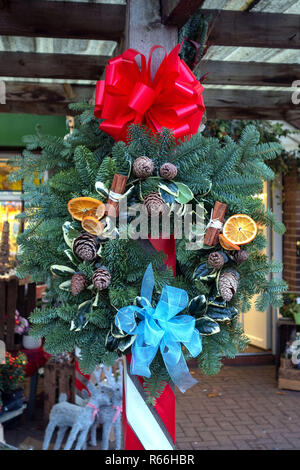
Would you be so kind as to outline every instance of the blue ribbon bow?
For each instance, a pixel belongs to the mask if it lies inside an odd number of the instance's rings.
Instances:
[[[169,285],[164,286],[156,308],[151,307],[152,294],[155,282],[151,263],[149,264],[144,275],[141,288],[141,307],[131,305],[121,308],[117,313],[115,321],[116,326],[128,334],[136,336],[132,349],[132,358],[130,368],[131,374],[147,377],[151,375],[149,367],[159,348],[168,372],[173,382],[183,393],[197,382],[190,374],[182,352],[181,342],[187,348],[194,358],[201,353],[202,347],[201,336],[195,326],[195,319],[189,315],[176,315],[188,306],[188,295],[186,291]],[[137,325],[136,317],[141,320]]]

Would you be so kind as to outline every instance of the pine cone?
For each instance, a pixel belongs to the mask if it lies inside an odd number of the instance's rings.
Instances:
[[[94,285],[98,290],[102,290],[107,288],[110,284],[111,280],[111,276],[107,268],[103,267],[96,269],[96,270],[93,275],[92,280],[92,281]]]
[[[176,177],[177,173],[177,168],[174,164],[170,163],[164,163],[160,168],[160,175],[163,179],[170,180],[174,179]]]
[[[240,263],[247,260],[249,255],[249,253],[245,250],[237,250],[239,251],[235,251],[235,254],[234,252],[233,257],[236,262],[236,263]]]
[[[75,240],[73,246],[74,253],[80,258],[87,261],[91,261],[95,259],[97,257],[98,243],[96,237],[86,232],[82,232]]]
[[[236,293],[238,286],[238,280],[239,276],[237,272],[231,271],[224,271],[220,276],[218,285],[219,291],[221,295],[225,301],[230,301],[235,293]]]
[[[216,251],[218,252],[211,252],[208,258],[208,263],[212,268],[217,269],[221,269],[228,260],[228,256],[221,252]]]
[[[158,192],[152,192],[147,195],[144,200],[144,206],[146,207],[148,214],[153,215],[158,215],[163,213],[166,211],[167,207],[163,200]]]
[[[71,291],[74,296],[79,294],[81,292],[87,287],[88,281],[86,277],[82,274],[80,273],[76,273],[72,276],[71,283]]]
[[[154,165],[153,161],[149,158],[145,156],[141,156],[134,161],[133,166],[133,172],[135,176],[141,179],[144,179],[152,175],[154,169]]]

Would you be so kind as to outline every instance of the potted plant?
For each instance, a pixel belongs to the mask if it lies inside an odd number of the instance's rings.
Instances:
[[[297,325],[300,325],[300,298],[299,296],[296,300],[295,304],[294,302],[291,308],[291,313],[293,314],[294,320]]]
[[[27,363],[26,356],[22,353],[14,355],[6,351],[5,358],[5,363],[0,366],[0,415],[7,411],[15,410],[22,407],[24,400],[23,390],[20,386],[25,376],[25,367]]]
[[[22,335],[22,339],[23,347],[26,349],[33,349],[38,348],[40,347],[42,343],[41,338],[39,338],[33,337],[28,334],[29,328],[29,323],[27,319],[21,316],[17,310],[16,309],[15,318],[15,333],[21,335]]]
[[[289,318],[294,319],[294,320],[296,324],[300,324],[300,293],[292,292],[288,292],[283,294],[283,297],[284,303],[280,309],[280,314],[285,318]]]

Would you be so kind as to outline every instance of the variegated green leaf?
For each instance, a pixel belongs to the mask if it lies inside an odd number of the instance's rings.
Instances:
[[[97,256],[99,257],[103,256],[101,255],[103,247],[101,243],[97,252]]]
[[[108,351],[112,352],[117,350],[120,340],[112,335],[110,331],[109,331],[106,337],[105,343],[105,347]]]
[[[159,182],[158,187],[164,191],[176,197],[179,195],[179,191],[177,186],[177,182],[176,184],[172,182],[168,183],[165,183]]]
[[[120,196],[119,200],[121,200],[125,198],[125,197],[129,197],[133,192],[135,189],[134,185],[133,187],[132,185],[124,194]]]
[[[62,290],[67,291],[71,291],[71,280],[66,280],[68,281],[65,281],[59,285],[59,288]]]
[[[72,249],[74,240],[78,236],[80,232],[76,229],[74,227],[70,221],[66,221],[63,225],[62,227],[64,239],[67,245]]]
[[[81,331],[88,323],[87,317],[89,313],[91,313],[93,306],[92,307],[93,301],[94,300],[88,300],[79,305],[76,318],[72,320],[70,330]]]
[[[80,261],[70,248],[65,250],[64,251],[64,252],[71,262],[76,266],[80,263]]]
[[[94,300],[92,305],[93,307],[97,307],[98,306],[99,296],[99,292],[97,292],[97,293]]]
[[[194,276],[193,276],[195,280],[210,282],[214,280],[215,280],[216,276],[217,276],[217,272],[216,270],[209,267],[208,267],[206,263],[203,263],[195,269]]]
[[[105,197],[108,197],[109,191],[109,190],[101,181],[97,181],[95,184],[95,188],[98,193],[99,194]]]
[[[134,342],[136,338],[136,335],[128,335],[128,336],[120,341],[118,347],[119,350],[124,353]]]
[[[201,335],[212,335],[220,332],[220,327],[217,322],[206,316],[203,316],[203,317],[196,320],[196,324],[195,326],[198,330]]]
[[[211,306],[209,306],[206,313],[207,316],[212,319],[219,322],[229,321],[231,320],[238,315],[238,310],[234,307],[227,307],[223,308]]]
[[[72,276],[75,272],[75,270],[67,266],[61,265],[52,265],[50,268],[51,273],[56,276],[61,277],[68,277]]]
[[[175,201],[175,197],[179,194],[178,189],[175,183],[171,182],[164,184],[163,183],[159,183],[159,189],[161,196],[165,203],[169,204],[173,204]]]
[[[188,307],[188,310],[190,314],[196,317],[199,317],[204,315],[206,310],[206,296],[204,295],[199,295],[191,300]]]
[[[227,304],[225,300],[221,297],[210,297],[208,300],[208,305],[210,306],[222,308],[225,308]]]
[[[93,304],[93,298],[82,303],[78,306],[78,313],[83,314],[87,314],[91,312]]]
[[[176,201],[182,204],[185,204],[192,200],[194,198],[194,194],[193,193],[188,186],[182,183],[176,182],[176,185],[178,189],[178,195],[175,197]]]

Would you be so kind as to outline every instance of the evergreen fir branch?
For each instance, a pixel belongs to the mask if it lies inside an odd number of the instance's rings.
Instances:
[[[75,103],[71,103],[69,104],[69,108],[74,111],[81,112],[88,111],[92,111],[94,110],[94,106],[92,104],[85,102],[79,102]]]
[[[75,167],[79,176],[84,184],[89,184],[90,188],[94,186],[98,170],[98,165],[93,156],[93,153],[87,148],[81,145],[76,148],[74,154]]]
[[[159,352],[155,357],[150,366],[151,377],[147,378],[144,378],[144,382],[143,386],[145,391],[147,395],[146,402],[151,404],[155,406],[157,400],[160,396],[164,390],[167,383],[171,381],[168,373],[166,369],[162,358]]]
[[[115,163],[116,168],[116,172],[117,174],[121,174],[127,176],[130,174],[131,166],[131,160],[126,144],[123,142],[118,142],[113,146],[112,151],[112,157]]]
[[[117,168],[116,161],[107,155],[103,160],[97,174],[96,181],[100,181],[108,188],[112,187],[111,186],[114,174],[117,172]]]

